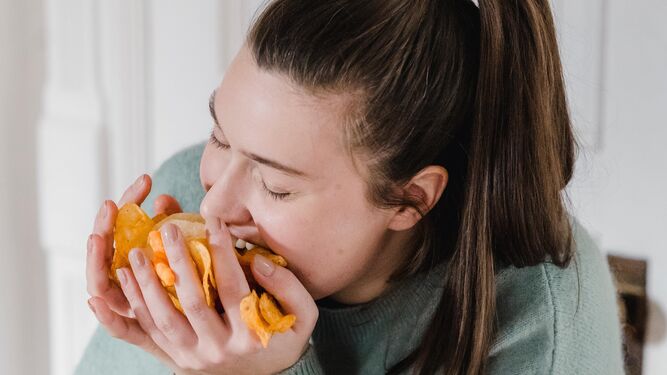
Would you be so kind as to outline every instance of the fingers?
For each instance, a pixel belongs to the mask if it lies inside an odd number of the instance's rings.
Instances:
[[[86,268],[87,292],[92,296],[104,298],[109,307],[115,312],[126,317],[133,317],[133,314],[125,297],[117,286],[111,282],[108,276],[113,253],[113,228],[118,209],[112,201],[105,201],[98,212],[94,224],[93,233],[89,237],[87,245]]]
[[[172,224],[166,224],[161,229],[162,237],[170,267],[176,275],[175,286],[181,305],[197,336],[202,337],[221,339],[220,334],[224,328],[222,321],[215,310],[208,306],[199,275],[191,256],[190,252],[178,227]]]
[[[186,318],[175,308],[154,271],[150,261],[146,257],[141,249],[136,248],[131,250],[129,258],[133,273],[147,307],[153,319],[155,325],[170,342],[184,346],[192,345],[196,343],[196,336]],[[131,298],[139,298],[135,296]]]
[[[316,304],[301,282],[297,279],[295,275],[286,268],[278,266],[264,256],[259,255],[255,255],[251,264],[253,275],[258,283],[278,300],[281,306],[287,313],[291,313],[297,316],[296,322],[292,329],[297,333],[302,333],[310,335],[313,330],[319,314]]]
[[[104,257],[110,264],[113,253],[113,230],[118,210],[114,202],[107,199],[100,208],[94,222],[93,234],[96,234],[103,238],[104,242],[104,247],[99,249],[104,251]]]
[[[214,274],[221,303],[224,308],[225,313],[229,315],[229,320],[232,325],[232,329],[238,329],[245,326],[240,317],[239,309],[241,300],[250,293],[250,288],[236,256],[236,251],[233,246],[231,236],[225,225],[218,219],[206,220],[206,226],[208,234],[209,247],[211,251]]]
[[[148,308],[145,303],[141,290],[133,274],[126,268],[121,268],[116,271],[117,276],[121,284],[121,288],[126,296],[139,324],[143,330],[151,336],[155,342],[160,343],[168,342],[166,338],[158,328],[157,328]]]
[[[118,207],[121,207],[125,204],[130,202],[139,205],[141,205],[150,192],[152,184],[151,178],[147,174],[143,174],[124,192],[118,204]]]
[[[125,317],[135,317],[126,298],[121,291],[108,277],[109,268],[109,263],[105,258],[105,241],[98,234],[94,234],[89,237],[88,246],[88,253],[86,259],[86,271],[87,289],[89,294],[94,297],[102,297],[113,311]]]
[[[158,196],[154,202],[154,213],[157,215],[163,213],[169,215],[182,212],[182,208],[178,202],[175,198],[171,196],[166,194],[161,194],[163,195]]]
[[[141,348],[147,352],[168,363],[172,361],[155,343],[151,338],[140,326],[137,321],[123,317],[110,310],[104,300],[96,297],[91,297],[88,301],[89,306],[98,320],[111,336],[128,342]]]

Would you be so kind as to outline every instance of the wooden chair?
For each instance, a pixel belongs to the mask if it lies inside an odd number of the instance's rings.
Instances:
[[[647,265],[646,261],[609,255],[607,259],[615,279],[615,283],[618,294],[619,313],[624,341],[623,347],[625,359],[626,373],[630,375],[640,375],[642,371],[642,361],[647,319],[647,311],[646,278]]]

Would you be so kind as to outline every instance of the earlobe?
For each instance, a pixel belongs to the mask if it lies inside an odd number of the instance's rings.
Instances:
[[[444,167],[436,165],[431,165],[424,168],[407,183],[403,189],[404,196],[413,197],[420,202],[419,206],[425,215],[434,207],[439,200],[448,182],[448,172]],[[389,224],[389,229],[399,231],[410,229],[420,221],[422,217],[414,207],[404,206],[402,207],[397,207]]]

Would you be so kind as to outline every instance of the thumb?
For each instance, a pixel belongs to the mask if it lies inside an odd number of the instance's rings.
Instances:
[[[298,334],[302,334],[310,335],[315,327],[319,312],[313,299],[303,285],[290,270],[275,264],[267,258],[258,254],[253,257],[251,264],[252,273],[255,279],[264,289],[274,296],[285,312],[296,315],[296,322],[292,329]]]

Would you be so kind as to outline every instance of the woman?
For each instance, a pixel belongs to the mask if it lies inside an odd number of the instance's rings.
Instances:
[[[167,253],[178,280],[176,287],[186,315],[179,314],[171,305],[140,249],[132,250],[132,269],[121,269],[122,291],[107,281],[112,228],[118,206],[108,200],[101,209],[89,242],[88,270],[89,304],[106,331],[97,332],[79,368],[80,372],[194,373],[446,373],[450,374],[583,373],[622,373],[620,337],[611,279],[605,261],[583,229],[568,215],[561,195],[572,175],[576,147],[569,119],[552,17],[547,0],[482,0],[478,9],[471,0],[367,1],[331,1],[279,0],[271,2],[254,23],[245,43],[210,100],[214,125],[209,144],[178,154],[159,169],[149,202],[155,201],[155,212],[190,211],[200,210],[207,222],[219,294],[226,313],[220,316],[206,306],[178,231],[165,227]],[[288,268],[276,267],[256,256],[252,275],[298,319],[293,329],[275,336],[266,350],[239,319],[238,304],[250,290],[232,251],[230,234],[270,248],[287,259]],[[143,202],[151,190],[151,179],[142,176],[119,202]],[[199,181],[191,174],[199,162]],[[126,343],[137,345],[143,352],[132,351]],[[110,341],[109,334],[127,343]]]

